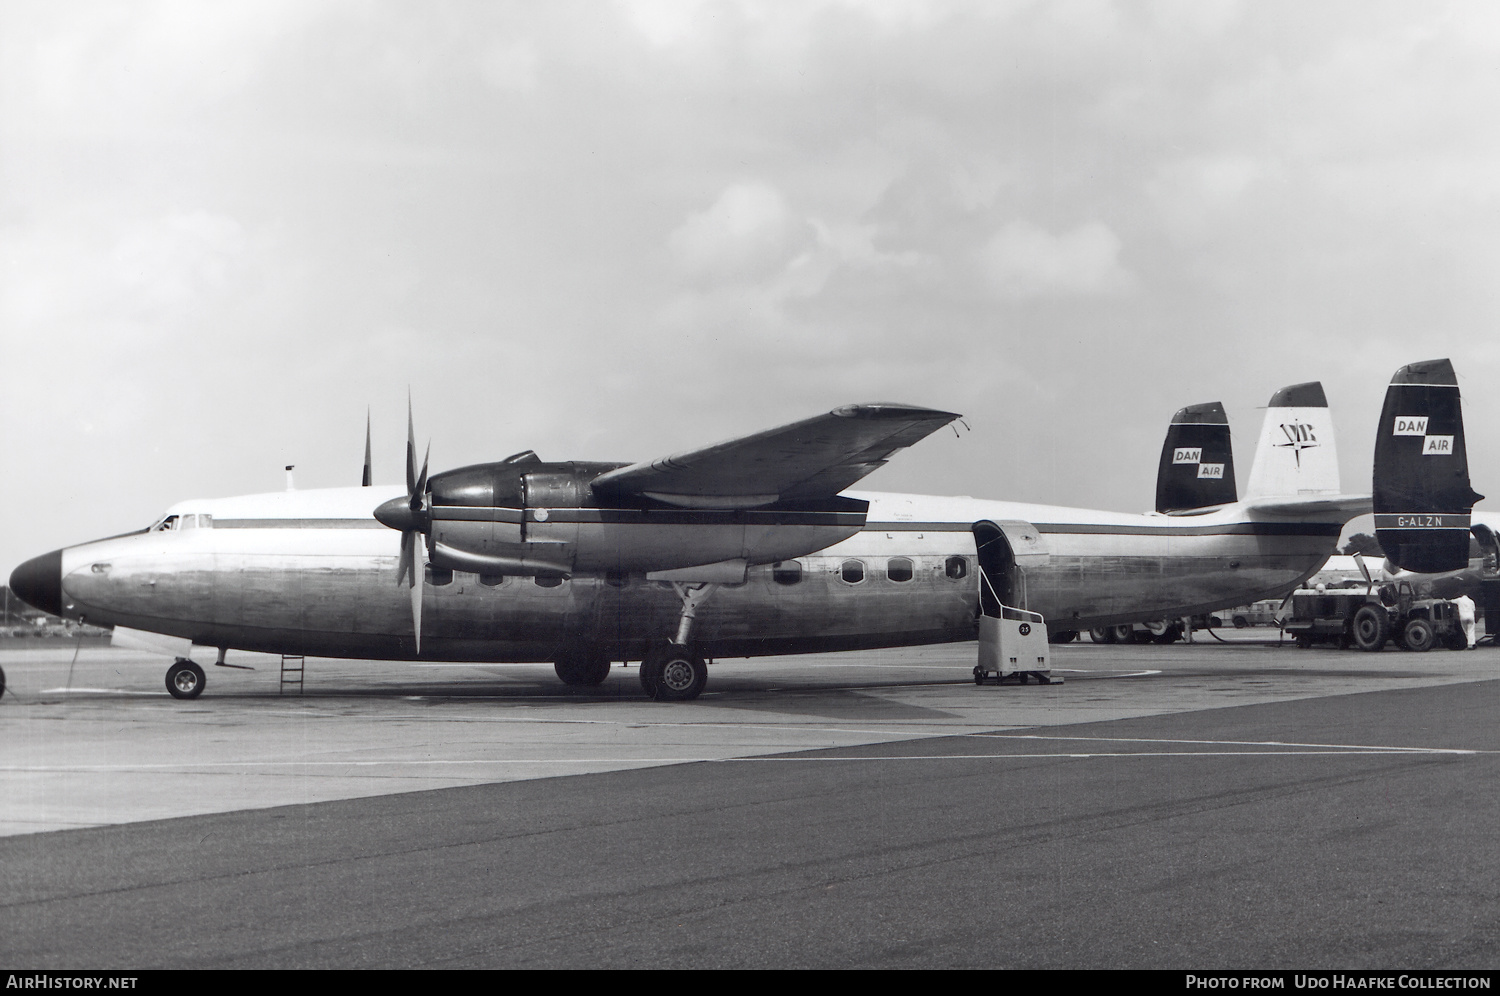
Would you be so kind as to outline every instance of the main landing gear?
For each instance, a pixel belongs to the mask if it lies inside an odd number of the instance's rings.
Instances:
[[[641,686],[648,696],[658,701],[684,701],[695,699],[703,691],[707,681],[707,667],[704,658],[693,649],[690,640],[697,607],[719,587],[716,583],[695,583],[671,582],[681,602],[677,632],[671,642],[653,648],[642,662],[640,670]]]
[[[198,697],[202,692],[206,682],[205,675],[201,667],[194,662],[184,658],[177,658],[167,671],[165,683],[168,691],[175,699],[192,699]]]

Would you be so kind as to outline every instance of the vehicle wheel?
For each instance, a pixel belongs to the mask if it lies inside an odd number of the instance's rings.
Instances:
[[[983,685],[985,679],[986,673],[983,669],[976,665],[973,670],[974,681],[976,685]]]
[[[200,695],[206,683],[205,674],[197,664],[190,660],[179,659],[167,670],[165,683],[168,691],[175,699],[193,699]]]
[[[1448,649],[1458,651],[1467,649],[1467,638],[1462,629],[1450,630],[1445,636],[1443,640],[1444,644]],[[0,674],[0,692],[3,692],[3,674]]]
[[[1242,629],[1248,627],[1248,621],[1246,617],[1242,615],[1237,615],[1233,617],[1232,622],[1235,629]]]
[[[5,676],[2,668],[0,668],[0,697],[3,697],[5,686]]]
[[[707,665],[698,655],[679,645],[669,644],[642,661],[640,678],[643,688],[649,696],[658,701],[685,701],[697,698],[707,683]]]
[[[1076,641],[1079,637],[1079,632],[1072,630],[1064,630],[1053,633],[1049,633],[1048,640],[1049,644],[1064,644]]]
[[[1405,643],[1408,649],[1414,652],[1425,652],[1431,649],[1437,640],[1431,623],[1427,620],[1419,617],[1409,620],[1403,632]]]
[[[1300,649],[1308,649],[1312,647],[1314,642],[1311,634],[1304,633],[1298,634],[1295,638],[1296,646]]]
[[[1092,642],[1099,644],[1111,643],[1115,642],[1113,628],[1111,627],[1092,627],[1089,632]]]
[[[1168,625],[1165,630],[1161,634],[1153,636],[1153,642],[1157,644],[1168,644],[1176,642],[1182,638],[1183,633],[1183,629],[1180,623],[1174,623]]]
[[[597,686],[607,679],[612,663],[599,647],[581,647],[565,651],[554,664],[555,673],[565,684],[576,686]]]
[[[1349,632],[1353,645],[1361,651],[1374,652],[1383,649],[1390,636],[1391,626],[1389,616],[1384,608],[1369,603],[1358,608],[1351,621]]]

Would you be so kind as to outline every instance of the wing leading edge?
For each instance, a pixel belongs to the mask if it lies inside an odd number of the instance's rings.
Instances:
[[[911,445],[960,417],[954,413],[893,403],[847,405],[815,417],[661,459],[633,464],[601,475],[590,482],[597,493],[645,497],[676,506],[696,508],[751,508],[780,503],[824,499],[846,489],[885,463],[896,451]]]

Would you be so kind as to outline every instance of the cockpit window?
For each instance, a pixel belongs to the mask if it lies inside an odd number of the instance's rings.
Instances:
[[[179,528],[180,517],[174,514],[166,516],[151,527],[151,532],[168,531],[174,531]]]

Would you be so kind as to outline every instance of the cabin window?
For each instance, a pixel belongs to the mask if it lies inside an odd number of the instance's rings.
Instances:
[[[966,558],[958,556],[948,557],[945,563],[945,573],[948,578],[954,580],[958,580],[967,576],[968,571]]]
[[[795,585],[802,580],[803,569],[801,563],[797,561],[786,561],[773,564],[772,569],[772,577],[775,582],[782,585]]]
[[[426,577],[427,583],[435,587],[450,585],[454,579],[454,572],[449,569],[429,565],[426,569]]]
[[[865,566],[861,560],[846,560],[840,566],[840,576],[845,583],[855,584],[863,582],[865,574]]]
[[[894,582],[905,582],[911,580],[914,573],[912,560],[905,558],[893,558],[888,560],[886,572],[888,579]]]
[[[537,586],[545,588],[553,588],[561,585],[564,579],[561,575],[535,575],[534,582]]]
[[[490,587],[495,587],[504,583],[505,579],[505,575],[501,574],[479,574],[478,579],[480,584]]]

